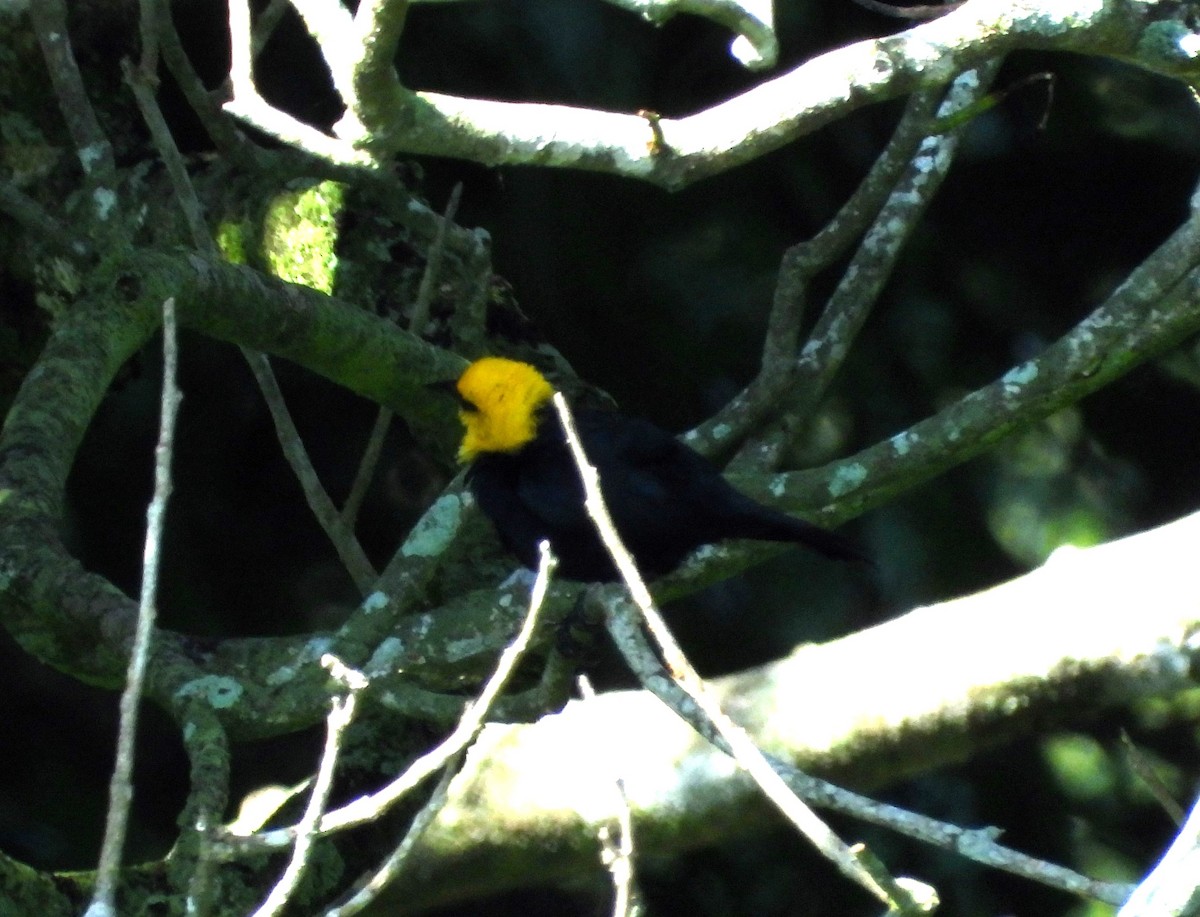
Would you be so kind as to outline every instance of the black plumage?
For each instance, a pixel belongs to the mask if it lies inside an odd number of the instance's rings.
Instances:
[[[762,505],[734,489],[711,463],[663,430],[646,421],[603,411],[579,410],[575,416],[580,439],[590,462],[597,468],[605,500],[616,527],[645,577],[653,578],[674,570],[695,548],[726,539],[741,538],[800,543],[836,560],[866,560],[862,552],[847,540],[803,520]],[[559,561],[558,574],[580,581],[610,581],[618,574],[583,505],[583,486],[559,423],[547,403],[537,408],[536,436],[513,452],[479,452],[467,476],[472,492],[509,550],[526,566],[537,567],[539,540],[548,539]]]

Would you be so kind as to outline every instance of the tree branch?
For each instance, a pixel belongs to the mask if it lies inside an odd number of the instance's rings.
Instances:
[[[1200,910],[1200,884],[1196,881],[1200,871],[1200,800],[1197,800],[1180,831],[1159,863],[1133,893],[1118,913],[1117,917],[1194,917]]]
[[[156,620],[159,564],[167,504],[172,488],[171,466],[174,452],[174,430],[182,396],[177,384],[178,350],[174,300],[169,298],[163,304],[164,326],[164,358],[159,439],[155,452],[154,494],[148,508],[141,588],[136,633],[129,659],[126,685],[120,701],[120,720],[116,758],[111,777],[108,813],[93,897],[86,917],[113,917],[116,913],[115,900],[133,791],[132,776],[137,723]]]
[[[812,279],[844,254],[874,219],[908,166],[919,144],[929,135],[929,128],[944,92],[926,89],[912,96],[886,147],[875,160],[867,175],[834,217],[812,239],[790,246],[782,257],[764,342],[761,369],[754,380],[711,417],[680,437],[688,446],[706,455],[726,454],[741,444],[746,436],[776,410],[793,374],[803,316]]]
[[[46,0],[30,5],[29,11],[65,122],[76,147],[76,153],[85,174],[106,185],[115,181],[115,166],[111,144],[101,126],[89,99],[70,44],[65,0]],[[103,220],[108,207],[97,201],[97,213]]]
[[[783,661],[712,682],[721,703],[766,751],[805,771],[866,790],[959,760],[981,748],[1125,706],[1135,699],[1187,689],[1198,661],[1195,546],[1200,536],[1200,512],[1154,530],[1091,549],[1061,549],[1039,570],[984,592],[929,607],[823,645],[804,645]],[[623,775],[641,847],[666,853],[708,843],[773,821],[751,780],[736,774],[729,760],[645,692],[615,692],[589,703],[571,702],[562,713],[530,726],[487,726],[449,803],[421,852],[420,883],[403,881],[392,893],[411,906],[428,906],[594,872],[595,800],[616,772]],[[1051,868],[997,846],[992,828],[956,828],[883,806],[877,822],[999,867],[1050,876]],[[1122,901],[1129,889],[1061,871],[1055,885],[1111,901]],[[866,672],[888,691],[856,690],[847,673]],[[835,798],[805,796],[819,806],[836,804]],[[462,882],[470,861],[471,884]]]
[[[1160,20],[1170,17],[1167,0],[1145,3],[1132,0],[1078,0],[1047,5],[1026,0],[971,0],[946,15],[889,38],[867,40],[836,49],[702,112],[680,118],[656,117],[652,126],[641,114],[620,114],[559,105],[500,102],[394,88],[387,123],[376,123],[370,146],[373,156],[395,153],[455,156],[491,166],[528,164],[620,174],[675,190],[749,161],[781,147],[862,106],[945,84],[956,74],[1017,49],[1057,49],[1119,57],[1154,70],[1186,78],[1198,72],[1197,53],[1183,35],[1163,36]],[[320,135],[309,149],[347,163],[361,157],[354,130],[341,142]],[[237,103],[228,109],[264,130],[284,130],[278,114],[267,117],[261,107]],[[296,127],[286,130],[293,141],[300,139]]]

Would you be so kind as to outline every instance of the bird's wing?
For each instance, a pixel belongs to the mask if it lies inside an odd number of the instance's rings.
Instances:
[[[540,442],[525,451],[516,490],[517,496],[523,509],[537,520],[546,531],[573,532],[588,529],[592,525],[583,506],[583,490],[579,474],[564,443]]]
[[[712,488],[726,486],[718,471],[706,460],[655,425],[637,418],[617,417],[598,413],[585,415],[580,431],[586,451],[599,473],[607,504],[619,529],[628,537],[643,532],[651,542],[666,532],[676,541],[684,531],[690,534],[698,519],[707,516],[707,507],[702,504],[710,498]]]

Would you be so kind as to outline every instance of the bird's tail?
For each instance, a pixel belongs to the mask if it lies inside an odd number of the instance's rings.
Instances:
[[[812,549],[832,559],[865,563],[874,567],[874,562],[865,551],[849,539],[799,518],[753,503],[753,510],[739,518],[735,537],[774,541],[794,542]]]

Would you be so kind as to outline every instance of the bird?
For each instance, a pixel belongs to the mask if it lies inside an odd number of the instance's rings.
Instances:
[[[478,505],[491,522],[505,547],[527,568],[537,569],[540,541],[547,540],[557,560],[557,575],[580,582],[611,582],[620,577],[585,508],[582,480],[552,406],[554,388],[535,366],[512,359],[490,356],[473,361],[452,386],[459,399],[463,434],[457,458],[469,466],[465,479]],[[654,579],[673,571],[698,547],[734,538],[799,543],[833,559],[871,562],[853,542],[806,521],[758,503],[731,486],[712,463],[651,422],[608,410],[581,408],[573,412],[583,450],[598,473],[602,494],[617,530],[645,579]]]

